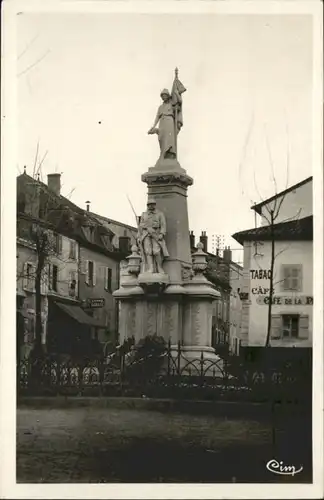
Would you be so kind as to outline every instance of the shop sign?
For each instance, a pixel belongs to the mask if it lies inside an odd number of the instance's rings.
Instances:
[[[103,298],[90,298],[86,300],[85,307],[93,309],[94,308],[100,308],[104,307],[105,303],[105,299]]]
[[[251,269],[250,271],[251,279],[268,280],[272,279],[271,278],[271,270],[259,269]]]
[[[293,305],[313,305],[313,297],[311,296],[296,296],[292,297],[290,296],[273,296],[272,299],[272,305],[285,305],[289,306]],[[256,300],[256,302],[260,305],[269,305],[270,300],[269,296],[263,297],[259,296]]]
[[[268,288],[263,287],[259,286],[260,287],[255,287],[251,290],[253,295],[267,295],[265,294],[269,293],[270,289]]]

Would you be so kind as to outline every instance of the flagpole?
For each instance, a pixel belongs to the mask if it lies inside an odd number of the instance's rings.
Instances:
[[[141,230],[139,220],[134,208],[128,195],[126,194],[128,200],[134,214],[137,226],[138,232],[138,237],[140,236]],[[142,246],[143,245],[139,245],[137,239],[132,235],[135,241],[135,243],[139,251],[140,255],[142,259],[142,263],[144,263],[144,252]]]
[[[176,102],[175,109],[175,118],[174,122],[175,132],[175,147],[176,159],[177,157],[177,131],[178,111],[177,104]],[[175,71],[175,80],[179,79],[178,78],[178,69],[176,66]]]

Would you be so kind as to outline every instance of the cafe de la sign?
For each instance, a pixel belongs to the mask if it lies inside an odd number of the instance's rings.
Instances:
[[[232,236],[244,247],[244,258],[243,283],[240,295],[242,302],[242,313],[240,337],[242,346],[265,346],[267,335],[270,295],[271,274],[273,278],[273,289],[271,311],[271,331],[270,346],[275,347],[312,347],[313,297],[313,226],[312,203],[312,179],[311,177],[252,207],[261,217],[261,226],[236,233]],[[274,257],[273,272],[271,273],[272,256]],[[271,214],[277,215],[271,224]]]

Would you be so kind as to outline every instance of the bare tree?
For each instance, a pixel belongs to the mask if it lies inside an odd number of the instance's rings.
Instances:
[[[262,217],[264,217],[269,227],[270,237],[270,280],[269,297],[266,340],[265,343],[265,347],[270,347],[271,332],[272,324],[272,307],[275,288],[275,285],[279,284],[282,280],[275,281],[274,271],[275,267],[275,262],[278,256],[288,249],[290,245],[276,253],[276,244],[278,223],[278,219],[281,218],[281,212],[283,204],[286,198],[286,191],[288,187],[289,179],[289,168],[290,164],[289,149],[287,145],[286,162],[286,185],[282,195],[278,192],[277,182],[274,171],[274,166],[268,136],[265,129],[266,144],[271,172],[271,177],[275,192],[273,201],[266,203],[263,199],[258,189],[254,170],[254,182],[255,188],[262,202],[264,202],[262,213]],[[281,224],[298,220],[301,210],[300,208],[297,213],[293,216],[280,221]],[[262,245],[261,240],[258,244]],[[256,255],[258,255],[256,248]]]
[[[45,155],[37,166],[38,146],[33,170],[33,177],[26,176],[24,180],[24,174],[20,177],[21,183],[18,188],[18,208],[17,213],[18,231],[18,236],[23,235],[24,239],[28,241],[32,252],[35,256],[35,267],[26,274],[26,263],[22,264],[22,272],[17,273],[17,279],[29,279],[34,283],[35,303],[35,334],[32,357],[40,360],[44,354],[42,342],[42,288],[48,284],[50,278],[48,269],[51,259],[54,255],[56,260],[66,266],[66,261],[61,257],[60,246],[62,235],[68,228],[70,211],[65,208],[57,196],[49,190],[47,186],[40,181],[40,174]],[[24,209],[28,207],[28,214]],[[20,203],[23,198],[23,207]]]

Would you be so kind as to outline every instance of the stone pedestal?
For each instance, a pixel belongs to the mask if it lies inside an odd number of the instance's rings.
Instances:
[[[122,288],[114,292],[114,296],[120,301],[120,342],[134,336],[136,342],[149,335],[153,335],[162,336],[168,343],[169,339],[175,346],[178,342],[182,342],[183,320],[183,310],[182,297],[178,294],[172,295],[163,293],[144,292],[141,287],[126,290]]]
[[[202,364],[208,372],[208,364],[214,363],[219,359],[211,345],[212,323],[212,304],[220,295],[206,279],[203,274],[206,267],[206,255],[202,250],[202,245],[198,243],[198,250],[192,257],[190,246],[187,201],[187,188],[194,182],[176,160],[162,160],[142,175],[142,181],[148,184],[148,195],[154,197],[158,209],[163,212],[166,220],[166,233],[165,240],[170,256],[163,263],[165,274],[146,273],[139,274],[138,256],[134,248],[132,255],[128,258],[131,277],[123,276],[120,289],[113,293],[120,302],[120,337],[122,341],[134,335],[136,342],[148,335],[162,336],[167,342],[170,340],[176,356],[179,342],[182,350],[181,363],[184,370],[188,364],[200,371]],[[216,366],[211,369],[215,375]]]

